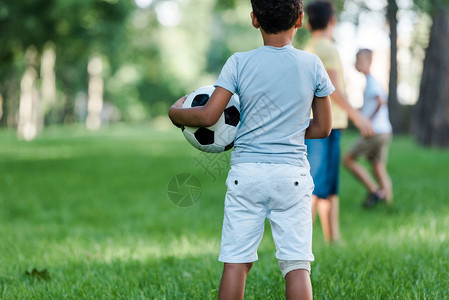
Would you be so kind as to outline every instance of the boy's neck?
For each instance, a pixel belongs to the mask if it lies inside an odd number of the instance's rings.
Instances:
[[[296,28],[292,28],[292,29],[275,34],[269,34],[265,32],[265,31],[261,29],[261,31],[264,43],[264,46],[279,47],[283,47],[287,45],[292,45],[293,38],[296,33],[297,29]]]
[[[333,38],[333,26],[329,26],[325,29],[321,30],[316,30],[312,31],[312,37],[315,39],[323,38],[325,39],[332,40]]]

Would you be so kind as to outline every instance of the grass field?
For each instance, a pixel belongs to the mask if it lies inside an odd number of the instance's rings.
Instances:
[[[116,125],[97,133],[89,133],[78,127],[48,129],[36,140],[30,143],[17,141],[13,132],[0,130],[0,299],[212,299],[216,297],[222,266],[217,260],[220,243],[227,156],[205,156],[188,145],[178,130],[157,130],[149,125]],[[369,212],[360,206],[366,191],[343,169],[341,181],[341,219],[342,243],[336,246],[325,246],[319,223],[315,224],[313,247],[316,261],[312,265],[312,279],[315,299],[449,299],[449,151],[425,150],[416,146],[410,137],[395,138],[390,153],[389,169],[394,185],[394,207],[379,206]],[[248,277],[245,299],[283,299],[284,283],[278,268],[270,230],[268,225],[259,250],[259,258]],[[185,172],[193,174],[200,180],[202,187],[201,199],[194,205],[186,208],[175,206],[167,197],[167,186],[173,176]],[[344,149],[349,146],[355,135],[349,132],[343,138]],[[27,275],[33,268],[46,269],[48,275],[36,273]]]

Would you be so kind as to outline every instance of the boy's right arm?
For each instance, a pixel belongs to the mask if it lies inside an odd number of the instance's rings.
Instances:
[[[219,86],[217,86],[207,103],[203,106],[187,108],[182,108],[182,105],[187,97],[182,97],[175,102],[169,110],[169,117],[175,126],[180,127],[184,126],[201,127],[208,127],[214,125],[218,120],[225,109],[233,94],[227,90]]]
[[[386,101],[382,99],[382,97],[378,95],[376,98],[377,104],[377,106],[375,110],[372,114],[369,119],[372,120],[373,120],[374,117],[380,109],[382,105],[386,105],[387,103]]]
[[[323,97],[317,97],[315,96],[313,100],[312,105],[313,119],[310,120],[310,124],[306,131],[305,138],[308,139],[313,139],[324,138],[328,137],[331,131],[332,127],[332,117],[330,100],[329,96]]]
[[[361,134],[365,137],[369,137],[374,135],[374,131],[371,124],[370,120],[364,117],[358,110],[354,109],[345,96],[342,91],[338,88],[339,84],[338,83],[340,79],[337,72],[332,70],[327,70],[328,75],[336,89],[332,96],[333,101],[347,112],[349,117],[353,122],[356,127],[360,130]]]

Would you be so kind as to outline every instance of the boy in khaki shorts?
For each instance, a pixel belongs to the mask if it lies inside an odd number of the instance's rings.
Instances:
[[[387,94],[381,86],[373,77],[370,73],[370,69],[372,61],[372,51],[367,49],[362,49],[357,54],[355,68],[366,76],[366,86],[364,94],[364,102],[361,111],[364,116],[370,119],[374,130],[376,134],[368,138],[360,137],[345,156],[344,161],[345,166],[352,172],[354,176],[358,179],[365,185],[369,192],[368,196],[363,204],[364,207],[372,207],[380,201],[385,201],[389,204],[392,198],[392,187],[391,180],[386,169],[389,143],[391,139],[392,128],[390,123],[387,102]],[[372,171],[377,181],[377,183],[365,168],[355,160],[360,156],[365,156],[370,162],[372,166]]]

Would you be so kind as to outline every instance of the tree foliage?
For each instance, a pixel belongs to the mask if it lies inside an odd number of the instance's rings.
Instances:
[[[45,0],[27,0],[23,1],[5,0],[0,3],[0,34],[1,38],[0,47],[0,92],[7,100],[4,105],[8,114],[15,114],[18,104],[18,94],[10,91],[18,90],[18,83],[24,68],[24,55],[27,48],[34,47],[40,54],[48,42],[52,42],[55,46],[57,58],[56,71],[59,86],[60,86],[68,107],[73,107],[73,98],[76,92],[86,85],[86,67],[89,56],[96,53],[100,53],[114,62],[121,45],[126,44],[127,33],[124,25],[133,6],[131,1],[109,1],[95,0],[87,1],[67,0],[63,1]]]
[[[14,126],[18,103],[20,79],[25,71],[25,53],[29,47],[34,47],[40,56],[49,44],[54,45],[56,53],[56,77],[59,99],[46,119],[48,123],[74,120],[75,100],[80,93],[87,93],[87,62],[92,55],[100,55],[104,63],[105,94],[104,99],[119,108],[125,120],[165,114],[169,104],[176,98],[202,85],[213,84],[225,61],[234,52],[250,50],[261,45],[261,36],[251,25],[249,17],[250,1],[224,0],[194,0],[190,1],[168,0],[153,0],[143,7],[138,7],[133,0],[22,0],[1,0],[0,5],[0,93],[3,97],[3,117],[0,124]],[[448,4],[442,0],[414,0],[415,9],[433,16]],[[350,6],[359,12],[367,11],[369,6],[366,0],[334,0],[339,13]],[[393,43],[396,23],[397,7],[395,0],[387,0],[389,9],[384,12],[390,23]],[[295,46],[302,48],[310,34],[303,28],[295,37]],[[396,90],[395,64],[393,58],[390,90]],[[164,24],[163,17],[176,18],[174,25]],[[351,19],[357,24],[359,16],[344,14],[342,18]],[[433,89],[433,83],[421,84],[424,89],[429,85]],[[162,11],[167,4],[171,5],[169,10]],[[392,108],[393,115],[402,115]],[[38,59],[36,63],[37,72],[40,68]],[[391,100],[389,104],[396,104],[397,100]],[[392,46],[392,58],[396,49]]]

